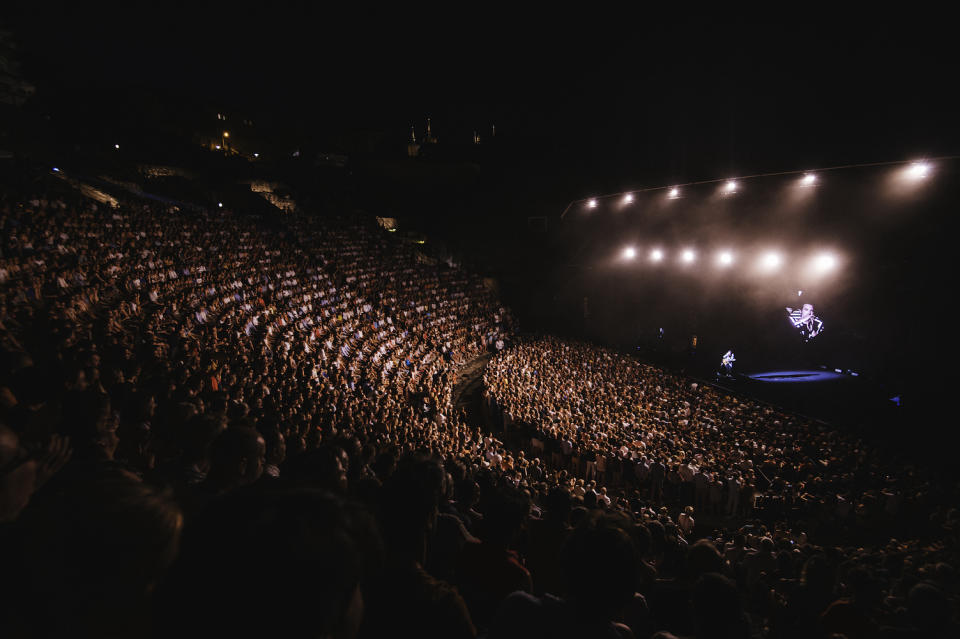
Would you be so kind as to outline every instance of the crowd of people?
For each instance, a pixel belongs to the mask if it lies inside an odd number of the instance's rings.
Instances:
[[[756,506],[775,507],[794,518],[807,519],[813,533],[821,528],[835,532],[851,531],[860,536],[882,525],[915,522],[918,510],[928,506],[924,497],[934,488],[932,476],[914,465],[900,465],[863,441],[797,415],[788,414],[760,402],[734,396],[608,350],[585,344],[547,338],[525,342],[491,360],[486,371],[487,402],[496,422],[518,435],[526,450],[558,468],[568,470],[570,486],[580,486],[586,481],[600,487],[638,489],[652,501],[681,503],[713,518],[741,518],[754,514]]]
[[[767,566],[729,563],[746,578],[742,585],[755,586],[762,571],[770,577],[779,572],[772,559],[780,538],[780,550],[808,552],[814,544],[854,545],[873,544],[870,562],[889,563],[891,549],[899,562],[905,548],[920,549],[916,541],[904,545],[896,539],[932,539],[926,559],[944,568],[958,559],[948,551],[960,516],[956,507],[958,486],[942,485],[943,475],[908,462],[819,422],[783,412],[756,400],[732,396],[715,388],[637,361],[623,354],[589,344],[541,336],[523,341],[489,361],[484,377],[486,405],[493,423],[540,468],[549,469],[572,496],[592,507],[619,509],[662,520],[677,537],[691,540],[708,532],[773,528],[776,534],[755,537],[741,549],[740,559],[768,547]],[[847,548],[851,556],[864,551]]]
[[[0,206],[0,617],[4,636],[187,636],[450,637],[666,637],[945,636],[955,630],[957,511],[945,508],[956,489],[935,485],[920,467],[892,469],[866,444],[751,402],[732,398],[598,348],[548,339],[503,347],[515,338],[511,314],[475,275],[437,263],[367,219],[291,214],[278,223],[221,209],[204,214],[123,198],[115,209],[78,197],[54,183],[36,184],[36,193],[3,192]],[[494,428],[457,410],[452,399],[459,370],[485,352],[495,352],[484,378]],[[853,543],[870,527],[902,530],[908,541]],[[756,494],[785,502],[781,518],[757,518]]]

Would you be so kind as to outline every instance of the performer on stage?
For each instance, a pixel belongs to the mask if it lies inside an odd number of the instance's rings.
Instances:
[[[722,364],[721,368],[726,376],[732,376],[733,363],[736,361],[735,356],[732,350],[728,350],[722,357]]]
[[[814,306],[808,303],[803,305],[801,309],[794,309],[790,307],[786,307],[788,318],[792,325],[799,330],[804,338],[804,342],[808,342],[819,334],[823,330],[824,324],[814,313]]]

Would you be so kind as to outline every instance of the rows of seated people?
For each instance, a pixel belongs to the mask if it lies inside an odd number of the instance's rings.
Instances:
[[[451,402],[457,371],[511,331],[510,315],[473,275],[438,266],[366,220],[294,216],[279,230],[223,210],[202,217],[132,201],[107,210],[43,184],[42,196],[5,194],[0,211],[0,552],[0,615],[4,636],[302,636],[544,637],[749,636],[945,636],[952,632],[956,601],[956,510],[930,507],[935,539],[835,548],[816,527],[763,523],[744,511],[709,528],[634,470],[550,450],[542,410],[576,420],[545,388],[530,388],[504,353],[486,376],[495,414],[511,414],[503,438],[466,419]],[[651,438],[627,439],[599,408],[610,389],[588,375],[576,394],[593,422],[610,426],[606,441],[649,456],[663,446],[718,475],[728,459],[750,459],[758,445],[788,450],[796,424],[781,421],[774,442],[760,426],[735,422],[747,454],[724,453],[723,410],[738,411],[728,398],[706,394],[676,405],[680,382],[663,373],[643,396]],[[691,439],[700,411],[714,420],[708,455],[698,459]],[[773,453],[753,468],[771,477],[791,474]],[[566,374],[575,377],[587,357],[567,355]],[[533,427],[523,450],[504,443]],[[831,444],[827,434],[810,445]],[[531,394],[526,402],[511,385]]]
[[[521,435],[523,448],[556,468],[567,469],[574,486],[593,481],[598,487],[640,490],[651,499],[693,506],[706,517],[749,516],[756,505],[778,506],[809,522],[810,530],[853,531],[862,538],[881,524],[897,525],[901,534],[911,534],[906,526],[927,511],[934,476],[914,464],[903,465],[863,441],[806,418],[783,412],[751,399],[738,398],[600,347],[548,338],[526,342],[496,356],[486,368],[487,401],[497,420]]]

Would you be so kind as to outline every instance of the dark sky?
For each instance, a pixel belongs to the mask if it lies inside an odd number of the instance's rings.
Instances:
[[[58,10],[32,3],[27,9],[12,11],[9,20],[23,51],[24,73],[44,91],[68,93],[75,87],[96,87],[96,100],[110,101],[133,88],[244,109],[283,122],[297,122],[320,131],[359,126],[405,135],[411,124],[432,116],[441,139],[467,139],[474,128],[486,133],[494,122],[499,136],[534,158],[559,158],[608,180],[611,186],[633,186],[633,176],[669,181],[711,178],[720,175],[953,153],[960,145],[954,116],[960,106],[954,86],[956,52],[933,18],[925,25],[905,26],[895,19],[885,23],[747,22],[630,20],[611,16],[559,26],[548,13],[527,20],[489,10],[485,18],[459,17],[443,23],[412,13],[398,20],[371,12],[349,15],[278,8],[274,2],[246,12],[225,4],[210,9],[133,6],[118,12],[93,12],[76,6]]]

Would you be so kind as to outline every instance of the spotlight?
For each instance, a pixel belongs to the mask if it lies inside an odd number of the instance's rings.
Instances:
[[[114,147],[115,149],[119,150],[120,146],[119,144],[115,144]]]
[[[221,148],[221,146],[219,145],[217,145],[214,147],[218,150],[222,149]]]
[[[596,199],[590,199],[587,204],[588,208],[592,209],[596,208],[597,204],[597,203]]]
[[[681,258],[684,263],[691,263],[695,260],[696,256],[695,252],[691,249],[685,249],[682,253]]]
[[[767,252],[761,259],[761,265],[764,269],[772,271],[780,267],[782,262],[782,258],[779,253],[773,252]]]
[[[218,207],[222,208],[223,206],[222,202],[218,202]]]
[[[822,253],[814,257],[813,264],[815,271],[820,274],[828,272],[834,269],[837,264],[837,260],[834,255],[827,253]]]
[[[917,180],[926,178],[929,174],[931,168],[929,164],[925,162],[914,162],[906,169],[906,174],[909,178]]]
[[[256,158],[260,157],[259,156],[259,153],[256,152],[252,155]]]
[[[671,199],[675,199],[679,198],[680,193],[678,187],[674,187],[669,190],[668,197]]]
[[[658,262],[662,260],[664,256],[663,252],[659,249],[655,249],[651,252],[650,257],[651,261]]]
[[[60,169],[58,167],[54,167],[52,168],[53,172],[60,172]]]
[[[727,194],[731,194],[736,192],[738,188],[738,183],[734,180],[730,180],[726,182],[724,189]]]
[[[636,250],[632,247],[627,247],[623,252],[623,257],[627,259],[633,259],[636,255]]]
[[[633,194],[626,194],[624,198],[624,202],[625,204],[629,204],[633,202],[634,198]]]
[[[733,254],[729,251],[723,251],[718,254],[717,259],[718,263],[721,267],[725,267],[730,266],[733,262]]]
[[[812,173],[806,173],[801,180],[801,186],[810,186],[814,185],[817,181],[817,176]]]

